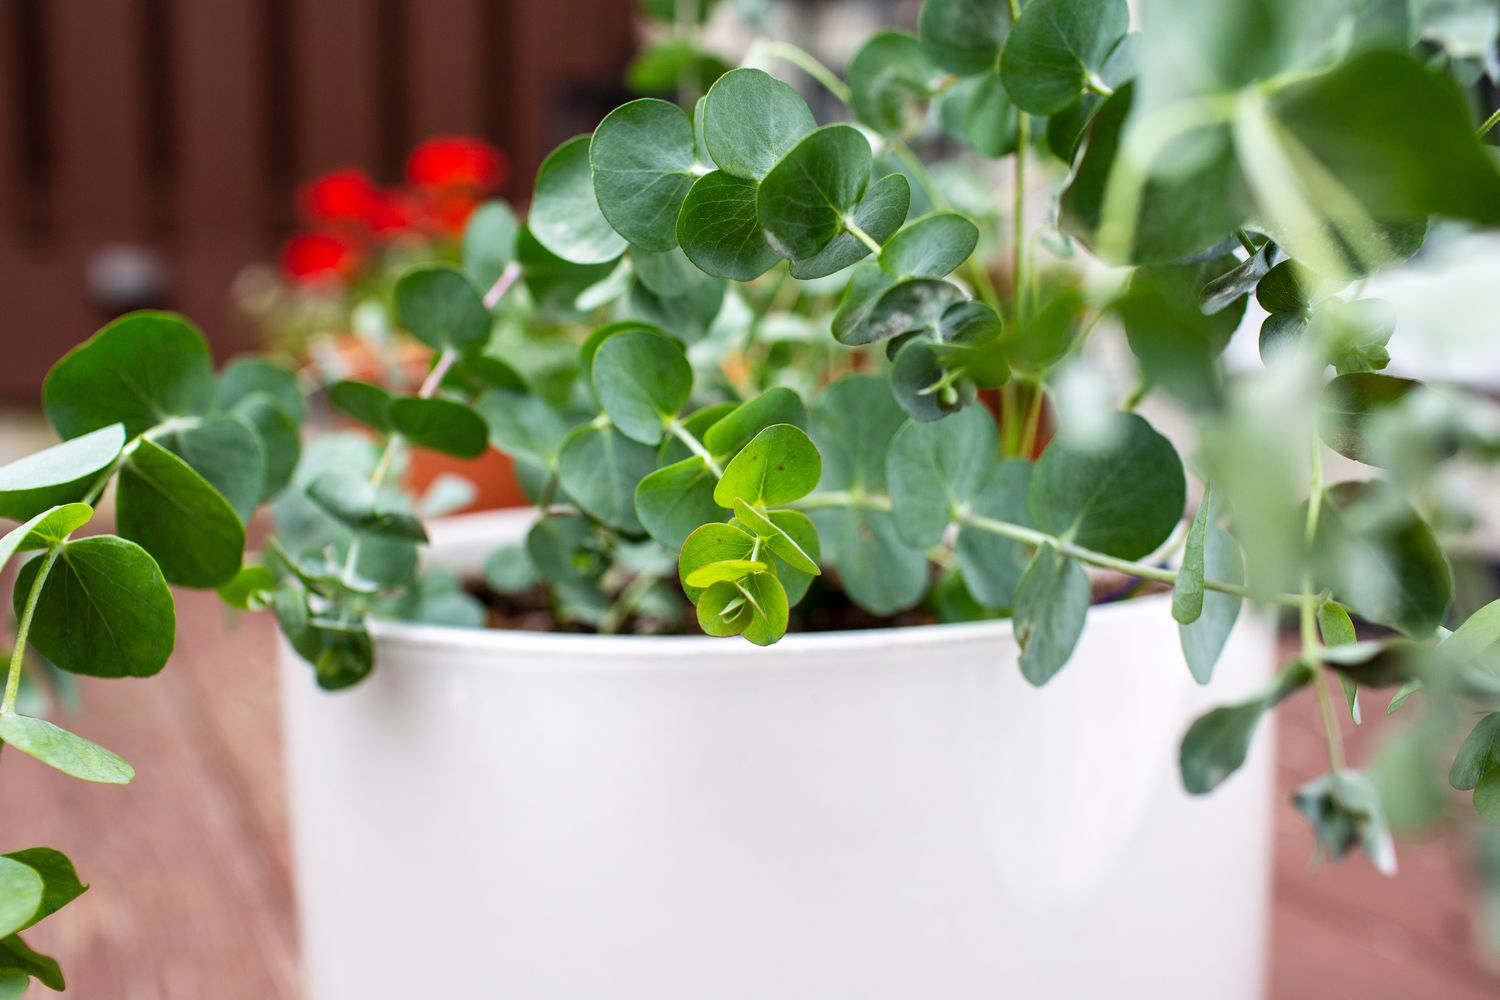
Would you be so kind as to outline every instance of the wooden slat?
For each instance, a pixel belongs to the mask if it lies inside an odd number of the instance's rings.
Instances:
[[[181,219],[191,221],[193,227],[212,231],[227,228],[264,230],[268,200],[266,122],[262,23],[263,0],[171,0],[177,99],[176,207]]]
[[[409,54],[407,77],[408,134],[414,142],[439,133],[480,134],[483,128],[483,56],[494,54],[494,40],[485,39],[483,0],[423,0],[407,3],[404,9],[405,36]]]
[[[376,30],[377,3],[373,0],[318,0],[291,4],[294,26],[295,106],[284,111],[296,116],[296,172],[303,177],[344,165],[370,166],[377,162],[380,152],[380,118],[388,111],[378,105]]]
[[[16,64],[21,44],[20,33],[20,8],[17,0],[0,0],[0,235],[14,232],[20,221],[20,206],[23,195],[22,158],[24,154],[21,115],[20,72]]]
[[[150,219],[144,72],[141,41],[142,21],[140,0],[51,0],[47,3],[50,82],[55,99],[53,107],[56,144],[55,217],[68,242],[76,243],[84,251],[108,241],[140,239]]]

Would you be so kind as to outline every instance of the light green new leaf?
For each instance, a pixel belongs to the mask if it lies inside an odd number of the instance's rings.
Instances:
[[[23,521],[55,506],[79,500],[86,495],[93,484],[118,457],[125,443],[124,425],[114,424],[53,446],[0,467],[0,517]]]
[[[1493,712],[1482,717],[1465,739],[1459,749],[1450,769],[1448,782],[1455,790],[1474,790],[1487,775],[1500,765],[1500,712]]]
[[[480,293],[462,272],[447,266],[430,266],[407,271],[397,282],[394,293],[397,313],[402,328],[429,346],[437,350],[452,349],[462,354],[475,353],[490,338],[491,318]]]
[[[1050,115],[1064,110],[1084,93],[1092,80],[1100,78],[1109,55],[1129,29],[1129,10],[1125,0],[1031,0],[1007,37],[1001,59],[1001,78],[1010,97],[1021,109],[1037,115]]]
[[[773,644],[785,635],[788,626],[789,608],[788,597],[782,584],[775,574],[770,572],[758,572],[747,577],[736,585],[754,611],[752,620],[742,633],[746,639],[757,645],[765,646]]]
[[[98,536],[66,542],[43,584],[29,637],[30,643],[53,663],[69,672],[101,677],[152,676],[164,666],[174,646],[176,618],[171,593],[156,562],[140,546],[119,537]],[[21,568],[12,597],[18,619],[44,558],[33,559]]]
[[[351,470],[335,468],[321,473],[307,486],[307,495],[326,513],[357,534],[425,543],[428,538],[420,522],[408,513],[385,506],[367,477]]]
[[[245,542],[245,527],[233,507],[201,476],[179,457],[149,439],[140,439],[129,452],[119,474],[117,493],[117,522],[120,535],[140,544],[156,560],[168,581],[190,587],[215,587],[231,578],[240,568]]]
[[[659,253],[677,246],[677,216],[694,178],[695,143],[692,123],[686,113],[670,102],[648,98],[627,103],[611,112],[595,130],[589,148],[594,193],[600,211],[613,229],[632,244]]]
[[[692,456],[654,471],[642,478],[636,489],[634,503],[637,519],[651,536],[670,548],[680,549],[687,537],[701,525],[722,520],[723,512],[712,496],[717,479],[700,456]]]
[[[589,157],[590,135],[580,135],[558,146],[544,161],[538,171],[527,226],[538,242],[557,257],[576,264],[600,264],[615,260],[626,250],[626,240],[609,224],[596,199]]]
[[[276,584],[275,575],[266,566],[254,565],[245,565],[231,580],[217,588],[217,592],[227,605],[241,611],[259,611],[268,606]]]
[[[0,714],[0,740],[64,773],[79,779],[99,783],[126,784],[136,775],[132,766],[111,751],[44,720],[16,714]]]
[[[726,73],[715,82],[704,99],[701,113],[704,141],[715,165],[729,175],[756,182],[765,177],[774,165],[805,136],[816,128],[816,121],[806,103],[792,87],[760,70],[741,67]]]
[[[11,556],[18,552],[44,548],[51,544],[63,541],[72,532],[92,518],[93,508],[80,502],[58,506],[42,512],[12,529],[0,538],[0,571],[3,571]]]
[[[201,332],[185,319],[172,313],[136,312],[117,319],[71,351],[49,371],[43,385],[43,402],[49,421],[63,438],[73,438],[116,423],[124,423],[127,436],[136,436],[170,417],[201,415],[212,406],[217,392],[208,346]]]
[[[41,874],[20,861],[0,855],[0,935],[7,936],[28,926],[41,905],[45,887]]]
[[[415,446],[462,458],[476,458],[487,449],[489,432],[484,420],[471,408],[455,401],[438,398],[405,397],[392,401],[389,411],[392,428]]]
[[[1039,548],[1016,585],[1013,614],[1017,641],[1021,649],[1020,666],[1022,677],[1035,686],[1042,686],[1063,667],[1071,656],[1083,629],[1091,600],[1091,588],[1086,572],[1074,561],[1061,556],[1052,545]]]
[[[904,174],[892,173],[884,176],[871,185],[854,211],[854,224],[878,243],[883,243],[897,231],[905,220],[910,204],[910,184]],[[816,256],[791,262],[790,272],[793,277],[803,279],[823,277],[837,272],[861,260],[871,252],[865,243],[846,229],[838,234]]]
[[[777,253],[792,260],[814,257],[846,228],[846,220],[860,202],[870,181],[873,159],[868,140],[854,127],[837,123],[813,131],[775,163],[763,179],[757,193],[757,213],[768,242]]]
[[[653,446],[661,441],[666,421],[674,418],[691,395],[693,383],[692,368],[681,345],[671,338],[638,330],[615,334],[598,346],[591,361],[592,383],[604,412],[620,432],[633,440]]]
[[[478,290],[486,292],[495,285],[508,265],[516,259],[518,237],[520,225],[509,205],[497,198],[483,203],[471,214],[464,228],[460,251],[461,269]]]
[[[742,634],[754,620],[755,610],[735,582],[730,580],[720,580],[703,592],[697,602],[697,617],[700,628],[708,635],[716,637],[726,637]]]
[[[928,214],[910,222],[894,235],[882,249],[879,260],[882,270],[897,278],[911,277],[942,278],[960,266],[973,252],[977,244],[979,233],[974,223],[956,212],[942,211]]]
[[[610,526],[632,534],[641,532],[643,528],[636,514],[634,501],[637,488],[644,477],[656,469],[655,449],[628,437],[615,427],[590,424],[573,430],[563,441],[558,458],[559,485],[588,514]]]
[[[782,506],[807,495],[817,486],[821,473],[821,459],[817,449],[804,431],[790,424],[777,424],[763,430],[729,462],[714,492],[714,501],[724,508],[731,508],[736,497],[751,504],[765,506]]]
[[[1085,451],[1055,440],[1035,464],[1028,503],[1033,523],[1044,532],[1073,539],[1079,545],[1125,559],[1138,559],[1152,552],[1168,538],[1181,516],[1185,502],[1185,480],[1182,463],[1172,445],[1137,414],[1120,414],[1120,430],[1106,451]]]
[[[936,75],[919,40],[905,32],[885,31],[870,37],[851,58],[846,74],[852,97],[851,107],[857,119],[884,135],[904,139],[916,134],[925,122],[932,81]]]
[[[766,562],[747,560],[729,560],[713,563],[700,567],[684,578],[683,582],[685,586],[702,589],[711,588],[714,584],[727,581],[731,582],[738,581],[753,573],[764,572],[769,568]]]
[[[741,528],[721,521],[703,524],[692,532],[682,544],[679,556],[679,578],[687,597],[694,602],[699,601],[702,590],[687,583],[688,578],[703,568],[718,563],[747,561],[755,547],[755,537]]]
[[[775,529],[809,557],[814,566],[818,566],[822,557],[822,547],[817,528],[809,516],[797,510],[782,509],[769,511],[767,515]],[[800,602],[810,587],[814,576],[822,573],[810,572],[794,567],[772,547],[771,561],[787,595],[788,605],[795,606]],[[742,520],[737,518],[730,521],[732,525],[749,530]]]
[[[927,0],[922,6],[919,18],[919,33],[922,44],[932,62],[940,68],[960,76],[970,76],[996,67],[1011,23],[1006,0]]]
[[[788,515],[799,521],[799,526],[810,530],[816,542],[816,530],[806,516],[796,511],[786,511],[766,513],[736,498],[734,508],[737,523],[748,530],[763,541],[766,549],[793,569],[809,575],[820,575],[821,571],[816,561],[817,551],[816,547],[809,551],[773,517],[777,514]],[[807,532],[803,533],[805,540]]]
[[[986,608],[1007,609],[1014,603],[1016,588],[1029,560],[1029,554],[1024,544],[961,522],[955,545],[955,554],[963,582],[974,599]],[[970,503],[973,514],[990,519],[1029,527],[1027,496],[1032,463],[1020,458],[1013,458],[989,466]]]
[[[888,450],[886,476],[897,530],[906,543],[920,550],[939,544],[948,527],[978,493],[998,452],[998,438],[993,418],[982,406],[969,406],[942,423],[910,423],[896,434]]]
[[[3,857],[30,867],[42,878],[44,887],[40,905],[29,922],[31,926],[60,910],[87,891],[88,885],[81,882],[70,859],[60,851],[45,847],[37,847],[8,853]]]

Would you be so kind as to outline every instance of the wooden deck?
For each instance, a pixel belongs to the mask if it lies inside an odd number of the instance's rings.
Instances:
[[[36,932],[34,944],[62,959],[79,1000],[293,1000],[300,997],[283,806],[272,625],[266,615],[230,621],[210,595],[181,594],[179,652],[164,674],[149,681],[85,682],[86,711],[72,725],[132,760],[141,776],[126,789],[91,786],[60,776],[15,751],[4,755],[0,843],[17,847],[48,843],[68,851],[95,889]],[[1383,998],[1476,1000],[1500,996],[1500,978],[1485,971],[1473,953],[1462,847],[1450,839],[1402,845],[1400,876],[1385,880],[1361,860],[1311,871],[1312,837],[1290,809],[1279,809],[1270,996],[1278,1000],[1377,1000]],[[1321,769],[1323,749],[1312,701],[1305,697],[1287,707],[1278,739],[1280,783],[1284,794]]]

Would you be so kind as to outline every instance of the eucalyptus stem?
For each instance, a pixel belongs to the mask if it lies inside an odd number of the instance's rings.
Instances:
[[[665,423],[666,430],[679,440],[695,455],[702,459],[709,470],[717,477],[723,477],[723,469],[702,443],[676,419],[672,418]]]
[[[619,597],[606,612],[599,624],[598,631],[602,634],[614,634],[625,622],[644,596],[661,578],[653,573],[644,573],[631,579],[621,591]]]
[[[1314,686],[1326,737],[1331,772],[1336,776],[1344,770],[1345,762],[1342,744],[1342,732],[1334,708],[1323,657],[1323,648],[1316,624],[1316,616],[1319,599],[1315,593],[1311,573],[1304,572],[1302,579],[1302,590],[1299,606],[1300,634],[1303,658],[1314,673]],[[1306,540],[1309,548],[1315,539],[1319,523],[1323,490],[1323,463],[1321,445],[1315,442],[1311,450],[1308,509],[1306,523]],[[1337,795],[1336,783],[1333,791]]]
[[[1030,124],[1028,116],[1023,112],[1018,112],[1017,144],[1014,179],[1012,232],[1013,248],[1013,294],[1015,298],[1014,318],[1019,326],[1024,314],[1027,246],[1025,220],[1026,172],[1026,155],[1030,137]]]
[[[854,221],[852,217],[844,219],[844,226],[849,233],[853,235],[869,249],[871,253],[878,257],[882,249],[881,245]]]
[[[819,83],[841,102],[847,105],[853,100],[849,86],[828,67],[809,52],[791,43],[773,40],[763,40],[752,47],[752,55],[758,52],[768,58],[784,60],[796,66]]]
[[[1116,557],[1080,546],[1066,538],[1017,524],[962,511],[957,518],[965,526],[1034,546],[1051,545],[1062,555],[1097,567],[1169,585],[1175,583],[1179,572],[1146,563]],[[852,507],[891,513],[893,507],[889,495],[848,491],[828,491],[813,494],[791,504],[795,509],[810,510]],[[1205,578],[1203,588],[1243,598],[1259,599],[1247,586]],[[1300,608],[1304,595],[1283,593],[1270,596],[1270,602]]]
[[[18,623],[16,637],[9,664],[9,669],[3,699],[0,703],[0,715],[13,713],[19,690],[23,661],[29,633],[44,584],[61,551],[61,544],[50,545],[30,589]]]
[[[483,301],[486,308],[491,310],[495,308],[523,273],[520,263],[512,260],[502,271],[500,276],[483,297]]]
[[[1477,130],[1476,137],[1483,138],[1500,122],[1500,108],[1497,108],[1485,121]]]
[[[1022,425],[1021,437],[1018,452],[1022,458],[1031,459],[1040,431],[1041,418],[1046,398],[1045,385],[1039,381],[1032,388],[1032,394],[1030,398],[1025,419]]]

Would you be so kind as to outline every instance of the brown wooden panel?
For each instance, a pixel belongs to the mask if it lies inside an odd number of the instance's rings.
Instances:
[[[264,0],[171,0],[177,105],[177,137],[175,200],[178,217],[196,229],[218,230],[228,227],[266,232],[269,227],[265,98],[267,91],[263,77],[267,64],[260,47],[266,42],[262,31]]]
[[[48,17],[47,34],[55,147],[54,218],[70,242],[76,241],[85,249],[106,241],[139,238],[148,226],[151,195],[147,173],[147,122],[142,37],[144,23],[141,0],[51,0],[44,6]]]
[[[283,111],[297,117],[295,170],[300,177],[345,165],[372,166],[380,156],[380,121],[386,112],[378,103],[377,28],[378,3],[374,0],[300,0],[289,8],[293,18],[293,69],[296,81],[294,106]]]
[[[404,9],[405,40],[408,47],[407,96],[408,118],[406,131],[413,142],[440,133],[483,134],[483,57],[494,57],[493,41],[484,38],[484,0],[424,0],[407,3]]]
[[[21,74],[17,65],[22,43],[20,26],[21,10],[16,0],[0,0],[0,228],[12,228],[18,225],[20,218],[19,209],[22,196],[22,165],[23,147],[20,96]]]

